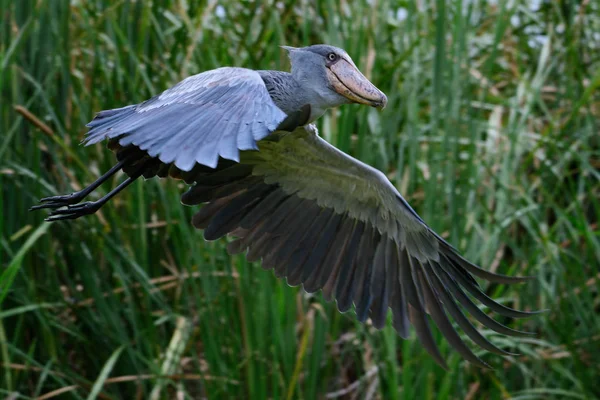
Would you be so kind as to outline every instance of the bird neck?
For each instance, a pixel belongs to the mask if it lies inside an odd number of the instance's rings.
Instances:
[[[329,108],[339,105],[326,95],[328,90],[324,87],[325,83],[316,83],[315,77],[309,77],[295,71],[291,73],[280,71],[258,71],[262,78],[272,99],[277,106],[288,115],[298,111],[306,104],[310,104],[311,108],[311,114],[308,122],[312,122],[321,116]]]
[[[298,98],[301,98],[304,104],[310,104],[311,108],[311,114],[309,122],[312,122],[324,114],[327,109],[338,106],[337,99],[332,99],[330,95],[331,91],[328,87],[329,85],[326,79],[321,79],[321,77],[314,74],[310,75],[301,70],[292,70],[292,78],[296,81],[299,88],[297,94]]]

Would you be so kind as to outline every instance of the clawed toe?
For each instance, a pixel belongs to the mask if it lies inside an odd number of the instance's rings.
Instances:
[[[59,203],[46,203],[44,204],[36,205],[29,208],[29,211],[33,211],[41,209],[51,208],[52,209],[59,208],[66,205],[67,204]]]
[[[68,205],[64,208],[54,210],[49,217],[44,220],[48,221],[53,221],[69,219],[75,219],[83,216],[92,214],[96,212],[100,207],[97,202],[87,202],[74,205]]]
[[[55,209],[76,204],[83,198],[75,193],[71,193],[73,194],[47,197],[40,200],[40,204],[32,207],[28,210],[33,211],[41,209]]]
[[[62,220],[72,219],[76,219],[82,216],[81,214],[66,214],[64,215],[52,215],[44,219],[44,220],[48,222],[52,222]]]

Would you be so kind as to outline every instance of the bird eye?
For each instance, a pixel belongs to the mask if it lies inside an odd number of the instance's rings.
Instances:
[[[335,61],[337,59],[337,55],[334,53],[329,53],[327,56],[328,60],[331,61]]]

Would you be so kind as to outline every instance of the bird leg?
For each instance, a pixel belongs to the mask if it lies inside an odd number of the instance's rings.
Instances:
[[[117,194],[128,186],[141,176],[148,167],[157,162],[157,159],[149,159],[141,162],[138,168],[126,180],[119,184],[119,185],[97,201],[90,201],[73,205],[65,204],[67,208],[54,210],[46,220],[51,222],[54,221],[70,219],[76,219],[83,216],[93,214]],[[97,180],[93,185],[96,184]]]
[[[128,178],[107,194],[98,200],[96,201],[89,201],[72,205],[67,205],[67,208],[54,210],[46,220],[51,222],[59,220],[74,219],[87,215],[90,215],[96,212],[107,202],[119,192],[133,182],[137,178],[128,177]]]
[[[48,208],[54,209],[78,203],[81,201],[93,191],[106,181],[119,170],[127,164],[135,157],[131,154],[122,160],[121,160],[108,171],[87,187],[79,191],[66,195],[53,196],[40,199],[41,204],[32,207],[28,210],[31,211]]]

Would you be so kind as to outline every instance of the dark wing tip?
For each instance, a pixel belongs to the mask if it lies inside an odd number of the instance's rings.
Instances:
[[[523,283],[535,279],[535,276],[511,276],[500,274],[486,270],[469,261],[462,256],[457,249],[456,249],[437,234],[428,228],[433,235],[437,239],[440,246],[440,251],[448,258],[470,273],[478,277],[493,283],[508,284]]]

